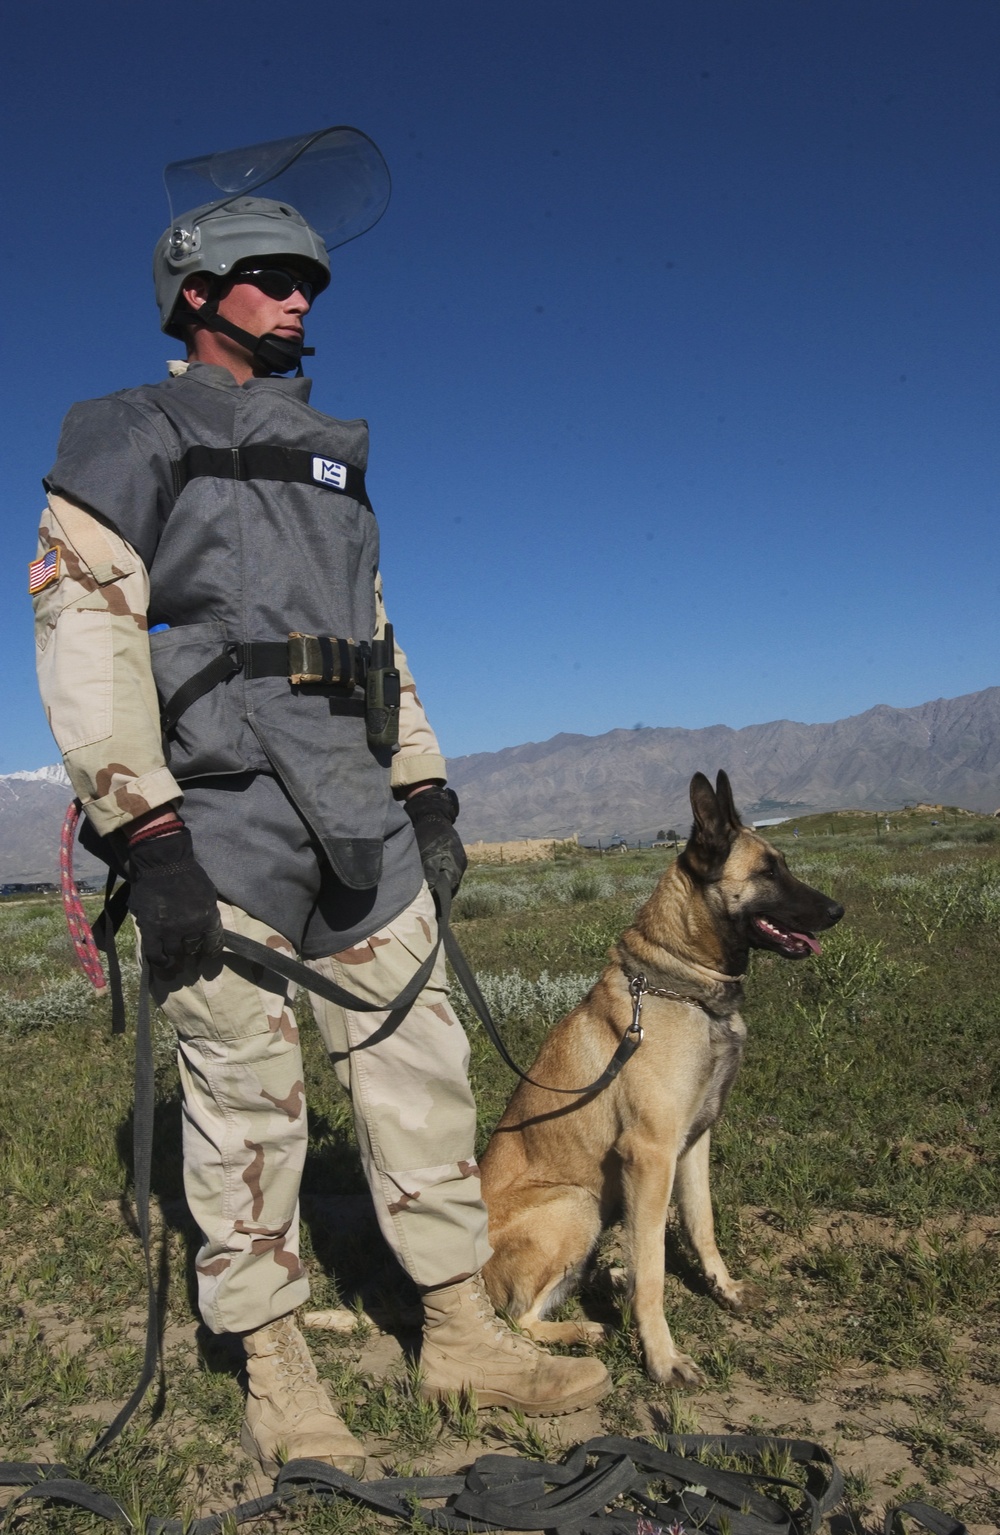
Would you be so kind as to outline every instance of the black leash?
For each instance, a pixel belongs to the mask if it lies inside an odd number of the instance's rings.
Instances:
[[[635,1006],[633,1019],[608,1065],[595,1080],[585,1086],[565,1088],[538,1082],[520,1068],[507,1051],[471,968],[458,943],[450,924],[452,895],[447,881],[442,879],[433,890],[438,912],[438,937],[432,952],[400,994],[394,1000],[373,1002],[361,999],[291,957],[224,928],[224,949],[278,975],[300,987],[352,1011],[397,1013],[412,1005],[430,978],[442,943],[453,968],[488,1036],[507,1066],[525,1082],[561,1095],[583,1096],[600,1092],[616,1077],[641,1044],[644,1032],[638,1022],[639,1006]]]
[[[480,989],[474,973],[458,943],[450,924],[452,893],[446,883],[442,882],[433,890],[439,913],[439,931],[450,963],[494,1047],[506,1065],[524,1082],[560,1095],[584,1096],[600,1092],[615,1079],[643,1041],[643,1031],[639,1021],[639,1007],[634,1005],[633,1018],[610,1061],[598,1078],[584,1087],[564,1088],[537,1081],[522,1070],[508,1053]]]
[[[144,1357],[139,1379],[130,1397],[96,1441],[86,1456],[85,1465],[97,1457],[116,1439],[140,1404],[156,1374],[160,1358],[159,1318],[150,1241],[150,1195],[155,1093],[155,1066],[152,1045],[148,965],[142,962],[137,1013],[133,1126],[133,1177],[136,1220],[142,1245],[146,1274],[147,1298],[147,1321]]]
[[[119,877],[113,868],[109,868],[105,888],[104,905],[92,928],[95,945],[105,953],[108,965],[108,984],[111,1000],[113,1034],[124,1034],[126,1027],[123,985],[115,937],[128,911],[128,897],[129,887],[126,882],[114,888]]]
[[[390,1001],[370,1001],[362,999],[288,955],[224,928],[223,933],[225,950],[283,978],[339,1006],[358,1012],[403,1012],[410,1007],[430,980],[441,944],[441,933],[432,951],[397,997]]]
[[[395,1013],[406,1010],[417,998],[432,974],[442,942],[450,962],[489,1038],[506,1065],[525,1082],[560,1095],[583,1096],[600,1092],[616,1077],[641,1044],[644,1032],[638,1022],[638,1009],[612,1058],[602,1073],[592,1082],[581,1087],[565,1088],[538,1082],[520,1068],[507,1051],[471,968],[458,943],[450,924],[451,891],[443,881],[433,892],[438,909],[438,939],[430,955],[400,994],[391,1001],[372,1002],[361,999],[291,957],[224,928],[224,949],[275,973],[309,991],[351,1011]]]
[[[883,1527],[884,1535],[896,1535],[903,1529],[902,1515],[907,1515],[934,1535],[968,1535],[967,1525],[922,1502],[910,1501],[899,1505],[886,1511]]]

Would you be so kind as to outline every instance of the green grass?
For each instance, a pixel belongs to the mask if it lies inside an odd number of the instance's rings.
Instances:
[[[719,1241],[735,1273],[752,1273],[764,1300],[752,1317],[737,1320],[710,1304],[678,1240],[668,1242],[667,1310],[678,1343],[701,1360],[709,1387],[688,1398],[649,1383],[615,1275],[616,1234],[606,1236],[582,1304],[613,1326],[603,1353],[616,1385],[600,1412],[607,1432],[695,1431],[706,1415],[736,1428],[777,1428],[765,1405],[780,1395],[782,1431],[805,1433],[818,1403],[838,1404],[836,1454],[861,1453],[876,1403],[906,1464],[885,1476],[852,1461],[847,1508],[855,1529],[871,1527],[873,1510],[908,1489],[973,1522],[996,1518],[998,1438],[980,1403],[1000,1386],[1000,1267],[997,1263],[1000,1041],[996,981],[1000,883],[1000,826],[984,818],[916,812],[891,815],[889,834],[871,816],[808,818],[768,832],[802,876],[844,901],[848,914],[815,960],[794,964],[756,954],[748,987],[746,1063],[713,1142]],[[130,1166],[132,1038],[111,1038],[107,1011],[77,975],[57,905],[8,901],[0,914],[0,1458],[61,1458],[77,1473],[100,1424],[133,1387],[142,1351],[143,1262],[123,1198]],[[158,1106],[154,1175],[159,1258],[166,1294],[167,1395],[157,1411],[147,1403],[114,1450],[90,1473],[132,1512],[180,1516],[245,1498],[250,1467],[237,1449],[242,1400],[233,1351],[204,1335],[195,1346],[190,1263],[196,1242],[181,1187],[178,1085],[168,1029],[155,1026]],[[456,905],[456,927],[514,1054],[526,1067],[548,1026],[579,998],[671,855],[660,851],[470,871]],[[348,1304],[357,1293],[390,1317],[406,1307],[402,1284],[368,1224],[332,1230],[330,1196],[363,1193],[347,1104],[308,1025],[304,1034],[312,1138],[303,1191],[304,1247],[318,1305]],[[314,1351],[356,1430],[380,1446],[382,1464],[399,1469],[479,1453],[475,1413],[466,1401],[431,1410],[419,1401],[406,1361],[374,1369],[370,1328],[350,1337],[314,1334]],[[469,1010],[456,998],[469,1032],[483,1144],[514,1085]],[[375,1519],[340,1505],[303,1507],[280,1526],[305,1531],[374,1531]],[[551,1428],[494,1412],[477,1421],[497,1441],[550,1454]],[[81,1512],[34,1509],[26,1528],[83,1531],[100,1527]],[[124,936],[126,978],[134,991],[135,969]]]

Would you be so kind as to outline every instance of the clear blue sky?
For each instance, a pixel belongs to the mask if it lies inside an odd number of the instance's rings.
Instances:
[[[61,418],[73,400],[159,378],[176,347],[159,334],[149,272],[151,247],[168,219],[160,172],[166,161],[346,121],[377,140],[394,174],[393,202],[377,229],[334,255],[334,281],[309,320],[317,407],[372,423],[371,493],[380,517],[388,605],[447,753],[455,755],[614,726],[832,720],[881,702],[904,706],[1000,683],[995,640],[998,599],[998,193],[1000,6],[991,0],[353,0],[301,5],[161,6],[122,0],[36,0],[8,11],[3,47],[5,313],[2,645],[0,773],[56,760],[35,692],[25,569]]]

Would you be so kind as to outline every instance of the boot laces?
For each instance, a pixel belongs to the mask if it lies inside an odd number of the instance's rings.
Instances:
[[[276,1351],[273,1356],[275,1377],[280,1386],[294,1396],[296,1409],[300,1412],[311,1406],[320,1405],[329,1411],[329,1405],[307,1346],[294,1325],[280,1324],[275,1330]]]
[[[498,1315],[482,1283],[477,1277],[474,1289],[476,1300],[477,1314],[487,1328],[501,1345],[512,1353],[526,1357],[536,1358],[540,1351],[531,1340],[518,1333]]]

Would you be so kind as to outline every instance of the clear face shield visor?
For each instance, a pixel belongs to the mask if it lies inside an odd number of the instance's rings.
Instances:
[[[186,210],[209,204],[220,208],[236,197],[262,194],[265,187],[267,198],[291,205],[323,240],[328,251],[347,243],[372,228],[382,216],[390,198],[391,180],[386,162],[375,143],[358,129],[342,126],[174,162],[165,168],[164,175],[172,224]]]

